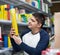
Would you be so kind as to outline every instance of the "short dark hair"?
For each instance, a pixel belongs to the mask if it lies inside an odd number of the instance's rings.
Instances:
[[[40,23],[42,24],[41,28],[44,24],[45,22],[45,15],[44,15],[41,13],[33,13],[32,15],[35,17],[39,24]]]

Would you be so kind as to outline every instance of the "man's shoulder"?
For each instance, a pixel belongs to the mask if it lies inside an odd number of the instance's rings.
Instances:
[[[40,32],[42,34],[48,34],[47,31],[46,31],[43,29],[41,29]]]
[[[40,34],[40,35],[44,37],[44,36],[47,37],[48,36],[49,38],[49,35],[45,30],[41,29]]]

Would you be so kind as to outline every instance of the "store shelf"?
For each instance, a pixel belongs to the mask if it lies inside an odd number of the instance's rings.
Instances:
[[[7,51],[12,50],[12,48],[1,48],[0,51],[0,53],[3,53]]]
[[[5,20],[0,20],[0,24],[4,24],[9,25],[11,24],[11,21]],[[21,26],[27,26],[29,24],[22,22],[18,22],[18,25]],[[47,26],[43,25],[43,28],[51,28],[51,26]]]
[[[51,38],[50,36],[50,41],[54,39],[55,37],[56,36],[52,36]]]
[[[19,5],[19,2],[15,0],[0,0],[0,3],[3,2],[1,3],[13,5],[16,6],[18,3]],[[22,4],[21,2],[20,4]]]
[[[51,28],[51,26],[47,26],[43,25],[43,28]]]
[[[11,24],[11,21],[4,20],[0,20],[0,24],[4,24],[9,25]],[[24,26],[27,26],[27,23],[19,22],[18,25],[22,26],[20,25]]]
[[[11,24],[11,21],[4,20],[0,20],[0,24]]]
[[[52,1],[52,3],[60,3],[60,0],[54,0],[56,1]]]
[[[49,14],[45,12],[44,12],[37,8],[31,5],[26,2],[25,2],[18,0],[0,0],[0,3],[13,5],[20,8],[26,9],[28,11],[33,12],[31,13],[37,12],[41,13],[47,16]]]
[[[27,26],[27,23],[19,22],[18,21],[18,25],[21,26]]]

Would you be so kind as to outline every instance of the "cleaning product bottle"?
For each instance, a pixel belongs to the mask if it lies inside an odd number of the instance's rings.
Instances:
[[[16,17],[16,12],[14,8],[11,8],[10,11],[11,16],[12,20],[11,18],[12,22],[12,28],[16,29],[15,30],[15,35],[18,35],[18,27]]]

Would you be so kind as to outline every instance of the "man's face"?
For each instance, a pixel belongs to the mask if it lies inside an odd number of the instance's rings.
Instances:
[[[32,29],[37,28],[38,28],[39,25],[38,22],[34,16],[32,16],[28,21],[28,28]]]

